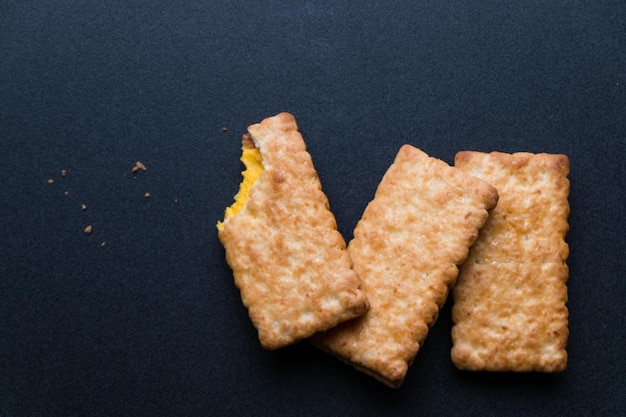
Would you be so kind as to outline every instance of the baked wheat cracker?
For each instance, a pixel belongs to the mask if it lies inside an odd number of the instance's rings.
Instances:
[[[457,265],[463,262],[477,234],[497,200],[497,191],[487,184],[458,170],[410,145],[403,145],[378,187],[374,198],[366,208],[354,231],[354,237],[347,247],[371,306],[368,313],[328,331],[315,335],[312,340],[316,346],[335,355],[392,387],[401,386],[409,367],[418,351],[457,277]]]
[[[566,306],[568,270],[566,261],[570,250],[564,239],[568,228],[569,160],[565,155],[520,153],[508,154],[495,152],[490,154],[466,151],[456,154],[455,165],[458,169],[482,179],[496,187],[500,196],[498,204],[489,217],[460,272],[453,294],[454,303],[452,313],[453,320],[451,357],[457,368],[469,370],[557,372],[565,369],[567,364],[568,310]]]
[[[360,289],[358,276],[351,268],[351,261],[322,188],[316,171],[293,116],[287,113],[282,113],[248,127],[249,136],[244,136],[244,147],[257,146],[264,168],[250,188],[249,196],[241,211],[218,224],[218,234],[226,252],[226,259],[233,271],[235,281],[253,323],[257,329],[260,342],[266,349],[274,349],[290,344],[364,313],[368,307],[367,299]]]

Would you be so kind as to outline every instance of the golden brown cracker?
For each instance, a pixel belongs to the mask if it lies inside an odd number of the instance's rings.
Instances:
[[[260,342],[266,349],[275,349],[290,344],[364,313],[368,307],[367,299],[360,289],[358,276],[351,268],[351,261],[322,188],[316,171],[293,116],[287,113],[282,113],[248,127],[249,137],[244,136],[244,148],[250,146],[250,138],[261,154],[263,170],[250,188],[249,196],[241,211],[225,220],[218,228],[219,238],[225,248],[227,262],[232,268],[236,285],[240,290],[242,299],[258,332]]]
[[[489,217],[460,272],[457,284],[453,291],[454,306],[452,312],[454,324],[452,331],[453,346],[450,357],[459,369],[502,371],[535,371],[552,372],[564,370],[567,364],[568,310],[566,306],[568,270],[566,262],[570,249],[564,239],[568,229],[569,160],[565,155],[520,153],[508,154],[496,152],[488,153],[465,151],[457,154],[454,164],[458,169],[482,179],[496,187],[500,197],[498,204]]]
[[[354,231],[354,237],[347,247],[354,266],[361,279],[363,292],[367,295],[371,306],[368,313],[328,331],[315,335],[312,340],[316,346],[337,356],[392,387],[398,387],[403,381],[409,366],[417,353],[457,277],[457,265],[463,262],[477,234],[497,200],[497,191],[487,184],[458,170],[410,145],[403,145],[379,185],[374,198],[366,208]]]

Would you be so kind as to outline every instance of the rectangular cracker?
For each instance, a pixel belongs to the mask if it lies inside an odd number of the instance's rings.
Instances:
[[[277,349],[364,313],[369,306],[365,295],[359,288],[359,278],[351,268],[351,261],[343,238],[338,230],[326,196],[322,190],[319,178],[293,116],[287,113],[282,113],[248,127],[249,136],[244,135],[244,146],[257,146],[262,160],[263,170],[250,188],[249,196],[242,210],[218,225],[218,236],[226,251],[226,259],[233,271],[235,283],[240,290],[242,299],[257,330],[259,339],[265,349]]]
[[[489,217],[460,272],[457,284],[453,291],[452,360],[457,368],[467,370],[556,372],[564,370],[567,365],[568,311],[566,306],[568,270],[566,262],[570,249],[564,239],[568,229],[569,160],[565,155],[520,153],[508,154],[496,152],[486,153],[466,151],[456,154],[455,165],[458,169],[482,179],[496,187],[500,196],[498,204]]]
[[[371,306],[369,312],[334,329],[315,335],[312,340],[316,346],[337,356],[364,372],[392,387],[401,386],[408,369],[445,301],[450,287],[454,284],[458,272],[457,265],[463,262],[481,227],[498,198],[496,190],[487,184],[458,170],[410,145],[403,145],[379,185],[374,198],[366,208],[354,231],[354,237],[347,248]]]

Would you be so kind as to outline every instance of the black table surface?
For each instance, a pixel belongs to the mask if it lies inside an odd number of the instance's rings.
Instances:
[[[626,296],[624,235],[626,128],[626,3],[622,1],[375,1],[179,1],[7,0],[0,5],[0,416],[316,415],[468,415],[485,416],[624,415],[626,411],[624,300]],[[458,150],[565,153],[571,160],[569,290],[569,367],[561,374],[468,373],[456,370],[450,360],[451,299],[446,303],[400,389],[393,390],[310,346],[306,341],[278,351],[263,351],[234,283],[214,226],[235,195],[241,178],[240,139],[247,126],[284,110],[295,115],[338,223],[346,241],[401,144],[409,143],[451,164]],[[131,172],[138,160],[148,169]]]

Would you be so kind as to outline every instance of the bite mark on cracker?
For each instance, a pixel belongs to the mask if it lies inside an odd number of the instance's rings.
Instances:
[[[240,290],[242,300],[258,333],[259,340],[265,349],[275,349],[291,344],[364,313],[369,306],[366,297],[360,289],[358,276],[351,268],[351,263],[344,240],[338,230],[326,196],[323,192],[318,176],[293,116],[287,113],[282,113],[248,127],[248,133],[242,137],[242,159],[245,165],[244,178],[234,205],[227,209],[224,220],[217,225],[219,238],[226,251],[226,260],[232,269],[236,285]]]

